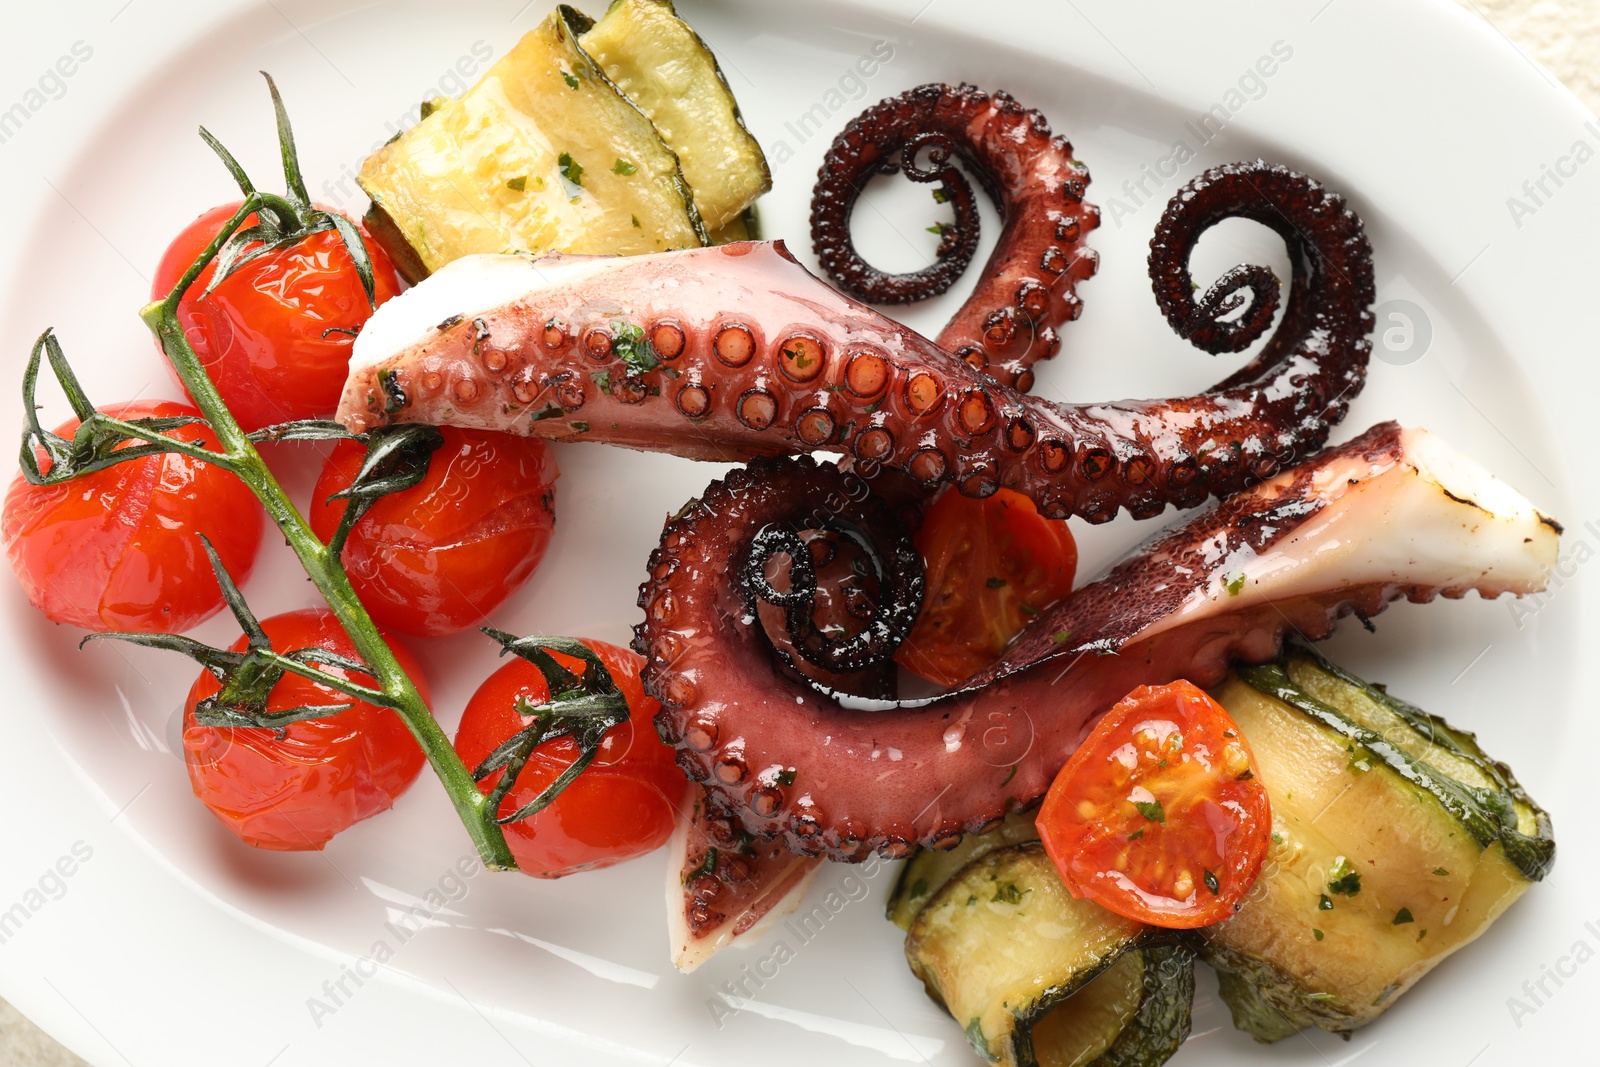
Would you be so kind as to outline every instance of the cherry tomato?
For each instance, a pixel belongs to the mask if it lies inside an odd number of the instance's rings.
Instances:
[[[995,661],[1031,619],[1071,591],[1077,563],[1076,543],[1065,520],[1048,520],[1039,515],[1030,498],[1003,488],[982,501],[949,489],[935,501],[912,540],[925,559],[927,592],[923,609],[912,631],[894,656],[901,666],[939,685],[956,685]]]
[[[335,834],[362,820],[387,810],[417,777],[425,761],[421,749],[395,711],[372,705],[295,675],[285,674],[270,693],[269,710],[349,703],[352,707],[324,718],[287,724],[282,737],[273,729],[205,726],[195,720],[196,704],[219,691],[217,680],[206,670],[194,683],[185,702],[183,738],[184,754],[194,792],[219,820],[249,845],[274,850],[321,849]],[[260,623],[275,651],[315,647],[358,659],[356,651],[334,615],[325,609],[308,609],[270,617]],[[414,656],[385,636],[398,661],[431,707],[428,687]],[[329,673],[372,685],[371,677],[323,664],[312,664]],[[232,647],[239,652],[246,648],[243,636]]]
[[[342,556],[354,588],[376,622],[399,632],[423,636],[443,635],[477,623],[525,583],[545,555],[554,523],[554,485],[559,471],[543,441],[492,432],[444,427],[444,444],[434,453],[425,480],[410,489],[379,499],[352,531]],[[353,442],[343,442],[332,452],[315,486],[309,517],[314,531],[325,542],[333,536],[347,504],[328,497],[352,484],[364,458],[364,448]]]
[[[372,313],[353,261],[337,233],[329,229],[261,257],[225,279],[210,295],[201,296],[215,271],[208,266],[186,293],[177,312],[187,337],[234,416],[247,432],[282,421],[329,415],[335,410],[346,376],[353,336]],[[163,299],[240,206],[236,201],[204,212],[177,235],[160,260],[152,284],[152,299]],[[399,279],[386,253],[362,232],[373,265],[375,301],[380,303],[399,293]]]
[[[504,827],[510,849],[523,872],[548,879],[607,866],[657,849],[669,839],[687,790],[687,781],[675,762],[673,750],[659,740],[651,721],[660,704],[645,695],[638,673],[644,660],[629,651],[600,641],[584,640],[605,665],[627,699],[630,719],[607,731],[595,760],[542,812]],[[543,675],[531,664],[517,657],[498,670],[479,687],[466,706],[454,745],[469,769],[476,768],[499,745],[532,722],[515,709],[519,697],[538,705],[549,698]],[[535,750],[501,805],[499,815],[508,815],[529,803],[578,757],[579,749],[570,738],[555,738]],[[583,668],[580,660],[556,654],[556,660],[575,672]],[[496,772],[479,783],[485,794],[491,790],[502,772]]]
[[[1166,686],[1136,688],[1102,719],[1055,779],[1036,820],[1042,840],[1069,889],[1131,919],[1168,928],[1193,928],[1224,920],[1235,912],[1257,876],[1267,851],[1271,829],[1270,804],[1247,743],[1225,710],[1195,685],[1181,680]]]
[[[242,583],[252,568],[262,536],[263,513],[253,494],[233,473],[175,453],[127,462],[53,486],[35,486],[16,475],[6,495],[0,533],[13,568],[31,602],[51,620],[99,631],[179,632],[191,628],[224,607],[222,594],[197,534],[207,535],[234,580]],[[107,415],[128,420],[151,417],[200,416],[196,409],[174,401],[142,401],[102,408]],[[207,426],[196,424],[168,432],[176,440],[217,444]],[[80,423],[73,418],[56,429],[56,434],[70,438]]]

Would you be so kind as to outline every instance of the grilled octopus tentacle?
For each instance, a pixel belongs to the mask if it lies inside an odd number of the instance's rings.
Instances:
[[[1040,798],[1095,717],[1136,686],[1186,678],[1203,686],[1218,682],[1230,661],[1270,659],[1287,630],[1320,640],[1344,614],[1374,615],[1393,599],[1535,591],[1554,564],[1558,527],[1514,492],[1428,434],[1385,423],[1158,536],[1099,580],[1077,590],[1029,628],[1000,662],[962,689],[930,701],[854,708],[785,674],[770,652],[748,590],[726,580],[747,565],[762,530],[805,526],[847,497],[845,475],[807,459],[763,461],[728,475],[666,528],[639,599],[646,616],[635,632],[646,688],[663,703],[657,730],[677,751],[679,765],[757,838],[779,837],[795,853],[859,861],[874,850],[893,857],[917,845],[943,848]]]
[[[1028,494],[1047,516],[1107,521],[1123,508],[1139,518],[1231,493],[1265,478],[1322,443],[1365,381],[1373,291],[1370,250],[1358,218],[1319,183],[1283,168],[1250,163],[1209,170],[1173,198],[1157,232],[1151,270],[1164,311],[1209,345],[1228,332],[1213,312],[1243,295],[1193,303],[1183,263],[1203,230],[1232,213],[1262,218],[1286,235],[1296,268],[1283,320],[1259,357],[1211,391],[1180,399],[1058,405],[1004,386],[918,334],[828,287],[795,262],[780,243],[746,243],[635,257],[467,257],[378,309],[357,341],[339,417],[353,430],[399,421],[449,423],[568,440],[590,440],[723,461],[822,450],[905,472],[925,490],[952,481],[967,496],[987,496],[1003,485]]]
[[[1090,174],[1038,110],[1024,108],[1005,92],[988,93],[969,85],[927,84],[877,104],[852,121],[831,145],[818,174],[811,207],[812,244],[821,264],[842,288],[863,300],[894,305],[943,294],[967,267],[978,247],[979,220],[972,190],[955,163],[957,157],[969,165],[1001,213],[1004,229],[975,289],[935,342],[1004,383],[1025,392],[1031,387],[1033,362],[1055,355],[1061,344],[1056,328],[1082,313],[1075,285],[1094,274],[1099,259],[1082,241],[1099,223],[1099,210],[1083,200]],[[913,181],[941,183],[935,195],[950,201],[955,223],[942,226],[936,262],[919,271],[891,275],[869,265],[856,250],[849,227],[855,203],[872,174],[900,169]]]

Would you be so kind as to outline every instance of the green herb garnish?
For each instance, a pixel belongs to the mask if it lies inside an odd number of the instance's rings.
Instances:
[[[685,885],[690,885],[700,877],[713,875],[716,869],[718,858],[718,850],[714,847],[710,847],[699,864],[684,874],[683,881]]]
[[[568,194],[571,199],[576,199],[579,194],[576,190],[581,192],[584,169],[580,164],[575,161],[569,153],[563,152],[558,156],[558,165],[561,176],[568,185]]]
[[[1336,895],[1355,896],[1360,892],[1361,882],[1359,873],[1355,871],[1346,857],[1340,856],[1330,870],[1327,886],[1330,891]]]
[[[1021,902],[1024,893],[1014,883],[1006,882],[996,887],[993,901],[1009,904],[1017,904]]]
[[[1134,806],[1143,817],[1149,821],[1164,825],[1164,810],[1159,800],[1145,801],[1134,801]]]
[[[613,353],[627,366],[630,377],[654,370],[660,365],[660,361],[641,326],[621,320],[613,320],[612,325],[613,335]]]

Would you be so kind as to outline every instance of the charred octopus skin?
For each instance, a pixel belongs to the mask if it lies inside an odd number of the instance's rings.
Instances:
[[[1429,435],[1390,422],[1235,496],[1150,542],[1097,581],[1081,587],[1031,626],[1000,662],[957,692],[917,703],[846,701],[797,680],[774,657],[757,611],[766,583],[748,576],[763,573],[774,539],[837,523],[838,504],[851,498],[850,476],[807,459],[763,460],[718,482],[666,529],[638,601],[645,614],[635,636],[647,689],[662,702],[657,731],[677,749],[679,764],[749,835],[777,839],[797,854],[849,861],[905,854],[917,845],[942,849],[1037,801],[1095,718],[1133,688],[1185,678],[1203,687],[1220,681],[1230,662],[1269,660],[1288,631],[1317,641],[1349,612],[1371,617],[1394,600],[1533,592],[1555,562],[1558,527],[1506,486]],[[881,609],[883,644],[897,632],[914,583],[885,580]],[[896,554],[898,530],[870,508],[852,520],[852,530]]]
[[[943,293],[968,266],[979,244],[979,218],[972,188],[956,164],[958,159],[968,165],[1001,213],[1003,230],[974,292],[936,338],[936,343],[1004,384],[1030,391],[1035,361],[1054,356],[1061,346],[1058,328],[1082,313],[1075,286],[1095,273],[1099,259],[1083,240],[1099,223],[1099,210],[1084,200],[1090,176],[1067,140],[1054,134],[1041,112],[1023,107],[1005,92],[988,93],[970,85],[927,84],[879,103],[851,122],[832,144],[819,171],[811,208],[813,248],[823,268],[844,290],[865,301],[889,305],[917,301]],[[936,262],[918,271],[891,275],[875,268],[859,255],[849,230],[854,205],[872,175],[898,171],[917,182],[938,183],[933,192],[953,209],[954,222],[941,225]]]
[[[1242,214],[1261,219],[1285,235],[1295,266],[1285,316],[1260,356],[1211,391],[1170,400],[1056,404],[1009,388],[927,339],[830,287],[800,266],[779,242],[753,242],[627,258],[482,256],[460,259],[379,309],[357,340],[339,417],[353,431],[397,421],[453,424],[566,440],[587,440],[725,461],[812,451],[846,452],[858,461],[900,469],[927,491],[952,481],[965,495],[983,497],[1006,485],[1031,497],[1044,515],[1108,521],[1122,508],[1139,518],[1221,497],[1270,476],[1323,443],[1365,381],[1373,292],[1370,250],[1358,218],[1317,182],[1283,168],[1251,163],[1209,170],[1173,198],[1151,251],[1158,303],[1180,332],[1215,346],[1251,339],[1264,323],[1271,273],[1259,267],[1231,273],[1198,302],[1188,287],[1187,258],[1201,232],[1224,218]],[[1244,326],[1228,326],[1224,316],[1248,298]]]

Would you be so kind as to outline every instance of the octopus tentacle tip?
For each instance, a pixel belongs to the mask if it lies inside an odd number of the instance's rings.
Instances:
[[[957,161],[967,164],[999,208],[1004,228],[975,291],[936,339],[942,348],[959,353],[996,379],[1011,386],[1037,360],[1055,355],[1054,327],[1077,317],[1081,305],[1074,291],[1077,283],[1093,274],[1098,261],[1081,243],[1099,222],[1099,211],[1083,200],[1089,178],[1087,168],[1073,157],[1071,144],[1054,134],[1042,113],[1021,106],[1005,92],[988,93],[971,85],[927,84],[877,104],[852,121],[831,145],[820,169],[812,200],[811,223],[814,249],[823,268],[848,292],[870,302],[894,304],[923,300],[945,292],[970,264],[979,243],[979,219],[974,194]],[[935,199],[950,206],[954,221],[938,225],[940,239],[934,263],[921,270],[894,275],[874,268],[856,251],[849,223],[857,199],[870,175],[897,171],[916,183],[936,183]]]

